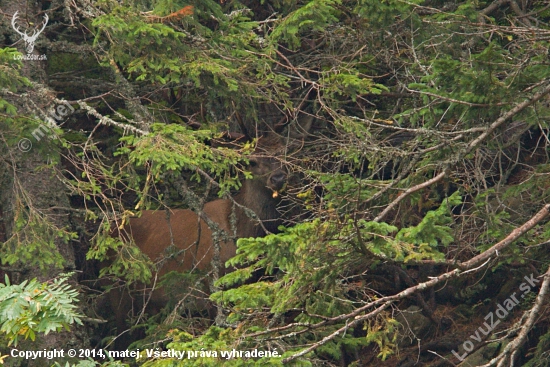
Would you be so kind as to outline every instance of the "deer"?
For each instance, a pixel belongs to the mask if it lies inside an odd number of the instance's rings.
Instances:
[[[125,241],[131,241],[159,267],[154,278],[159,279],[171,271],[188,272],[195,270],[214,273],[213,279],[230,271],[223,265],[236,254],[236,238],[258,237],[277,232],[278,226],[282,224],[281,214],[277,209],[287,182],[287,174],[282,165],[272,154],[282,144],[270,142],[259,145],[254,154],[249,157],[247,170],[252,173],[252,178],[244,180],[238,193],[231,198],[214,200],[206,203],[197,213],[188,209],[156,210],[143,210],[140,217],[130,218],[128,224],[121,230],[114,231],[113,236],[118,236]],[[127,317],[132,308],[132,301],[124,291],[114,288],[109,293],[111,306],[115,313],[117,327],[119,334],[125,327]],[[169,296],[164,290],[152,284],[146,284],[137,292],[149,313],[155,313],[168,303]],[[129,341],[126,336],[116,340],[115,348],[119,349],[127,346]],[[212,282],[206,288],[212,288]],[[203,292],[208,295],[210,289]],[[204,308],[204,303],[198,308]]]

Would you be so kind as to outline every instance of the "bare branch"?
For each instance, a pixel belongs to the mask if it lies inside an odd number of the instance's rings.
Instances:
[[[540,92],[536,93],[533,97],[522,102],[518,104],[491,124],[487,130],[471,142],[461,153],[461,157],[465,156],[479,146],[479,144],[483,141],[493,132],[501,125],[509,119],[517,114],[526,108],[539,100],[550,92],[550,83],[548,83]]]
[[[468,269],[488,259],[495,254],[498,254],[498,251],[501,251],[528,231],[545,218],[549,214],[550,208],[550,204],[547,204],[533,217],[521,226],[515,229],[504,239],[487,250],[466,262],[459,264],[459,268],[464,269]]]
[[[78,100],[74,101],[80,106],[80,108],[84,110],[89,114],[97,118],[100,124],[110,126],[114,126],[122,129],[125,133],[129,131],[138,135],[146,135],[149,133],[146,131],[138,128],[134,126],[128,124],[124,124],[113,120],[106,116],[101,115],[96,109],[90,106],[82,100]],[[57,103],[62,103],[64,102],[56,98],[55,101]]]
[[[505,347],[503,351],[499,355],[495,357],[488,363],[479,367],[491,367],[498,363],[498,367],[513,366],[513,362],[517,354],[518,349],[525,343],[529,332],[533,327],[541,309],[545,304],[549,289],[550,289],[550,266],[544,275],[543,274],[544,279],[534,304],[532,308],[523,315],[527,315],[527,319],[521,328],[519,335]]]
[[[430,185],[439,181],[447,174],[447,170],[445,170],[433,178],[422,183],[412,187],[408,189],[388,205],[373,221],[378,222],[382,220],[389,212],[403,200],[411,194],[424,188],[430,186]]]
[[[423,291],[449,279],[457,277],[484,268],[480,266],[476,269],[472,269],[483,261],[488,264],[487,258],[482,254],[477,256],[473,259],[463,264],[460,269],[456,269],[442,274],[427,281],[408,288],[394,295],[379,298],[362,306],[347,314],[337,316],[311,325],[305,329],[291,334],[294,335],[307,331],[353,318],[355,319],[325,338],[302,351],[284,360],[284,362],[289,362],[313,350],[323,344],[339,335],[347,329],[354,326],[359,322],[373,317],[391,304],[396,301],[412,295],[419,291]],[[519,228],[513,231],[504,241],[510,239],[510,243],[516,239],[543,219],[547,215],[550,208],[550,204],[548,204],[532,218]],[[369,313],[364,315],[360,314],[374,307],[378,307]],[[287,328],[294,326],[304,326],[302,325],[292,324],[284,327]],[[546,276],[545,281],[549,279],[550,269]],[[267,333],[272,330],[264,332]]]

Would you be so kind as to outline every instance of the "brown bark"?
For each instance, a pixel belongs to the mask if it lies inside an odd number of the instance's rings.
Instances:
[[[2,216],[4,235],[2,240],[7,240],[16,235],[15,217],[22,211],[36,213],[54,228],[71,230],[70,212],[70,204],[64,184],[59,180],[56,174],[60,165],[50,164],[58,156],[57,147],[46,134],[38,139],[28,132],[21,135],[18,139],[28,139],[33,145],[26,153],[17,146],[8,146],[5,135],[0,137],[0,150],[2,158],[0,162],[0,208]],[[35,83],[25,90],[20,90],[15,94],[6,95],[2,97],[16,107],[18,115],[27,116],[36,116],[46,112],[49,107],[56,106],[53,102],[54,91],[39,84],[45,80],[45,62],[39,61],[23,60],[22,74]],[[64,258],[61,268],[52,266],[42,270],[22,259],[19,263],[4,267],[14,285],[28,279],[38,278],[42,282],[50,280],[63,273],[75,270],[75,256],[72,244],[58,237],[54,241],[57,252]],[[43,350],[77,348],[89,346],[88,338],[85,328],[72,325],[70,331],[52,332],[47,335],[37,334],[35,342],[29,340],[18,343],[18,350]],[[17,11],[21,14],[41,14],[41,9],[21,0],[2,2],[3,13],[11,15]],[[36,367],[50,365],[52,360],[40,359],[29,360],[9,357],[6,361],[7,365]],[[9,18],[3,17],[0,27],[9,31],[11,27]],[[22,40],[15,45],[21,53],[25,53],[25,44]],[[44,53],[38,41],[33,53],[39,55]],[[29,228],[29,233],[34,233],[40,241],[40,229]],[[44,39],[47,35],[47,29],[38,37]],[[59,364],[64,365],[66,360],[58,359]],[[14,32],[14,40],[22,38]],[[72,279],[76,282],[76,275]]]

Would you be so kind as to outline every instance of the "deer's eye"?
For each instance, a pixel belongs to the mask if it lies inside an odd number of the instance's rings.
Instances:
[[[258,164],[258,162],[254,160],[250,160],[249,162],[249,166],[252,167],[256,167]]]

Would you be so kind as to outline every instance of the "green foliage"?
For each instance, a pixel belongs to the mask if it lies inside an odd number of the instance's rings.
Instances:
[[[536,350],[534,354],[534,358],[532,359],[523,366],[527,367],[550,367],[550,356],[547,354],[550,349],[550,330],[546,334],[541,337],[537,345]]]
[[[396,227],[383,223],[361,220],[355,221],[351,219],[340,223],[314,221],[299,224],[290,228],[285,228],[282,233],[254,239],[239,239],[237,256],[227,263],[232,266],[242,266],[238,270],[220,279],[219,285],[233,285],[246,280],[255,268],[265,268],[268,275],[272,274],[276,268],[283,274],[278,281],[247,285],[212,295],[212,299],[227,304],[232,303],[236,310],[264,307],[272,307],[272,311],[277,313],[293,307],[306,304],[310,307],[319,308],[322,315],[335,308],[328,305],[333,299],[325,299],[325,292],[336,295],[345,290],[337,280],[341,277],[344,269],[350,270],[357,266],[357,262],[370,256],[398,261],[407,261],[413,259],[442,259],[443,255],[438,249],[439,245],[446,246],[453,241],[452,230],[448,225],[451,221],[450,212],[451,207],[460,204],[461,199],[457,192],[442,202],[438,209],[429,212],[417,226],[401,229],[398,233]],[[395,238],[390,235],[397,232]]]
[[[130,162],[137,167],[143,167],[148,169],[143,192],[146,193],[153,182],[157,182],[168,172],[181,172],[185,170],[197,172],[197,169],[203,170],[214,176],[224,178],[220,183],[220,197],[231,188],[236,188],[240,186],[237,177],[231,177],[231,173],[241,158],[241,153],[250,153],[252,146],[245,147],[243,152],[226,148],[213,148],[205,144],[206,140],[212,138],[214,134],[212,131],[204,130],[193,131],[183,126],[172,124],[152,124],[151,133],[142,137],[127,136],[120,139],[126,144],[116,154],[127,155]],[[200,182],[201,176],[198,172],[191,177]]]
[[[222,364],[226,366],[282,366],[281,359],[282,352],[276,357],[270,357],[254,358],[230,357],[229,353],[234,350],[244,352],[253,350],[274,352],[277,348],[266,348],[265,344],[259,345],[244,343],[237,348],[234,347],[239,335],[238,331],[231,329],[224,329],[213,326],[207,330],[204,334],[199,337],[194,337],[185,331],[173,330],[169,333],[169,337],[173,338],[172,342],[167,345],[167,348],[177,351],[182,351],[186,353],[184,359],[172,358],[150,359],[142,365],[146,367],[189,366],[218,366]],[[298,362],[297,366],[306,366],[309,364]],[[142,357],[146,357],[146,352],[142,351]],[[195,353],[188,358],[188,352]]]
[[[463,16],[470,20],[475,22],[478,18],[479,14],[476,10],[476,5],[477,5],[475,1],[467,1],[464,3],[459,5],[457,9],[454,13],[453,16]]]
[[[8,115],[15,115],[17,110],[16,110],[15,106],[14,106],[3,99],[0,99],[0,111],[4,112]]]
[[[394,117],[403,124],[408,118],[413,126],[431,127],[445,116],[454,115],[472,123],[480,119],[489,119],[502,113],[502,106],[513,105],[517,96],[516,92],[527,84],[548,78],[550,72],[542,60],[546,57],[538,44],[534,46],[531,61],[526,63],[516,60],[521,66],[511,61],[518,56],[507,48],[511,37],[502,37],[487,43],[482,39],[461,36],[456,30],[455,22],[449,22],[446,35],[442,33],[436,37],[449,37],[441,51],[432,55],[434,59],[426,60],[424,67],[429,65],[430,72],[421,78],[421,82],[410,83],[409,88],[433,94],[422,96],[425,104],[436,96],[443,96],[443,102],[428,108],[405,110]],[[470,48],[467,58],[450,45],[467,44]],[[471,14],[474,4],[469,2],[460,6],[458,13],[462,9]],[[474,19],[477,15],[475,11]]]
[[[349,248],[335,240],[329,243],[333,247],[328,247],[325,238],[328,232],[333,233],[334,229],[330,224],[316,221],[299,224],[291,228],[287,228],[283,233],[255,239],[239,239],[238,244],[238,255],[229,261],[230,265],[244,264],[255,260],[251,268],[265,268],[267,273],[272,274],[276,267],[284,275],[276,281],[252,288],[247,286],[217,295],[212,295],[214,299],[233,303],[236,309],[244,309],[253,304],[270,306],[275,314],[305,303],[317,307],[323,304],[327,306],[323,312],[335,312],[334,308],[326,304],[335,301],[326,296],[325,292],[337,292],[338,285],[334,283],[336,279],[336,269],[341,270],[344,263],[348,260]],[[219,284],[228,285],[244,279],[251,271],[240,271],[219,280]],[[245,292],[254,289],[254,294],[250,300],[245,296]],[[318,251],[322,248],[326,249],[322,252]]]
[[[65,365],[59,364],[57,361],[54,365],[54,367],[127,367],[131,365],[124,363],[120,362],[122,361],[117,361],[113,360],[106,362],[99,362],[93,360],[93,359],[89,359],[87,360],[83,360],[79,361],[76,363],[72,363],[66,362]]]
[[[440,246],[446,246],[453,241],[452,230],[449,225],[452,221],[450,214],[450,207],[461,204],[461,198],[457,191],[444,201],[437,210],[428,212],[417,226],[397,230],[396,226],[370,221],[349,219],[338,225],[330,221],[323,223],[317,220],[299,224],[290,228],[285,228],[282,233],[254,239],[239,239],[238,244],[238,254],[227,263],[232,266],[241,266],[241,268],[219,280],[220,285],[230,286],[246,280],[255,268],[264,268],[269,275],[277,269],[281,272],[280,278],[275,281],[243,286],[213,295],[212,299],[225,304],[232,304],[236,310],[241,310],[259,307],[271,307],[274,313],[284,312],[290,308],[306,305],[312,314],[319,312],[328,316],[332,311],[340,312],[348,307],[343,303],[335,307],[330,305],[336,299],[326,298],[326,294],[335,295],[340,294],[346,290],[339,281],[346,269],[351,271],[363,261],[367,264],[373,258],[388,259],[405,262],[414,259],[443,259],[443,255],[439,250]],[[394,238],[390,235],[397,232]]]
[[[304,5],[298,8],[286,16],[275,28],[271,34],[271,39],[273,42],[282,41],[286,42],[291,48],[295,48],[299,47],[301,43],[299,35],[308,30],[317,31],[322,30],[338,20],[336,6],[340,4],[341,0],[311,0]]]
[[[338,338],[334,343],[328,343],[324,344],[317,349],[316,352],[320,357],[331,360],[343,360],[347,355],[351,355],[358,352],[364,346],[368,345],[369,341],[364,338],[356,338],[350,335],[345,334],[342,338]],[[328,329],[332,331],[332,327]]]
[[[378,357],[384,361],[391,355],[393,354],[396,347],[396,342],[398,335],[398,326],[399,324],[395,319],[379,317],[378,319],[372,321],[366,325],[367,334],[366,339],[367,343],[376,343],[378,347],[379,351]]]
[[[217,2],[211,0],[193,1],[193,15],[182,18],[180,26],[172,27],[159,21],[158,18],[178,9],[179,5],[170,1],[161,1],[157,3],[153,13],[142,14],[126,6],[114,6],[106,15],[96,18],[93,23],[96,28],[96,46],[104,39],[113,44],[102,59],[105,66],[117,64],[137,79],[161,85],[171,85],[192,83],[195,88],[187,98],[201,104],[218,103],[221,96],[234,101],[233,105],[226,100],[225,107],[232,108],[242,100],[250,98],[267,99],[276,98],[286,100],[286,95],[280,88],[286,85],[288,78],[274,73],[272,69],[273,59],[263,57],[258,49],[263,47],[266,54],[271,54],[272,48],[266,40],[255,33],[259,23],[250,20],[247,14],[237,2],[232,5],[237,8],[230,16],[224,13]],[[206,98],[199,88],[205,88],[208,92]],[[214,29],[209,25],[213,20],[218,24]]]
[[[351,284],[342,281],[346,276],[376,265],[377,259],[404,262],[414,259],[443,259],[442,246],[446,246],[454,240],[449,225],[452,221],[451,208],[461,203],[461,198],[457,192],[442,202],[439,208],[427,213],[417,226],[399,229],[386,223],[350,219],[337,221],[333,218],[324,222],[316,220],[299,224],[289,228],[284,228],[282,233],[255,239],[239,239],[238,244],[238,254],[227,263],[240,268],[218,280],[219,285],[231,286],[244,281],[252,274],[253,269],[262,268],[269,274],[275,274],[270,280],[246,285],[213,294],[211,299],[226,306],[231,305],[234,312],[228,320],[235,321],[246,319],[248,313],[269,307],[274,315],[283,314],[293,309],[304,309],[303,313],[296,317],[297,322],[320,322],[319,318],[309,315],[321,315],[328,317],[350,312],[354,301]],[[395,321],[390,319],[370,324],[367,339],[347,338],[338,338],[319,349],[317,353],[337,360],[343,351],[375,342],[379,349],[379,357],[385,359],[394,352],[396,334]],[[332,328],[325,328],[322,333],[330,333]],[[337,181],[333,186],[335,190],[339,186]]]
[[[272,305],[274,302],[274,297],[282,284],[279,283],[263,282],[254,283],[245,285],[222,292],[218,292],[211,295],[211,299],[217,303],[226,305],[233,304],[236,311],[244,311],[250,309],[259,309],[263,307]],[[227,275],[224,279],[224,282],[228,283],[237,282],[250,276],[250,273],[244,276],[239,272],[246,271],[242,269]]]
[[[102,268],[99,276],[103,277],[107,275],[112,274],[118,277],[123,277],[130,282],[140,281],[145,282],[149,281],[152,276],[151,267],[152,269],[152,261],[145,255],[140,250],[134,243],[127,243],[119,239],[121,238],[111,236],[111,230],[109,222],[105,222],[102,226],[102,230],[96,237],[95,245],[87,252],[87,260],[96,259],[101,261],[109,265]]]
[[[46,217],[33,209],[28,209],[23,207],[23,203],[17,201],[14,226],[12,236],[4,243],[0,246],[0,254],[2,254],[2,264],[9,264],[11,265],[23,262],[27,266],[37,267],[44,271],[54,268],[62,269],[64,260],[57,248],[56,242],[61,241],[65,243],[76,237],[75,233],[59,228]]]
[[[373,28],[380,27],[388,27],[394,21],[396,17],[406,17],[411,14],[412,5],[422,3],[422,0],[417,0],[406,2],[395,0],[360,0],[356,2],[355,10],[352,11],[359,16],[367,20]]]
[[[105,67],[112,61],[123,65],[127,65],[134,60],[133,71],[139,71],[143,66],[158,71],[162,69],[171,71],[172,59],[167,60],[167,64],[163,62],[162,56],[166,51],[178,49],[180,42],[184,35],[161,23],[148,23],[133,10],[125,7],[116,7],[110,13],[94,19],[92,25],[97,28],[95,41],[96,46],[104,36],[114,41],[120,41],[120,47],[112,48],[106,59]]]
[[[359,241],[359,245],[361,245],[374,255],[383,258],[390,258],[396,260],[401,260],[403,259],[405,247],[401,246],[399,243],[392,241],[390,235],[396,231],[397,227],[384,223],[380,223],[372,221],[358,220],[355,229],[357,231],[356,235]],[[351,230],[353,221],[349,220],[348,224]],[[409,248],[410,251],[413,248]]]
[[[30,83],[28,79],[20,75],[19,72],[22,66],[22,61],[18,58],[23,55],[14,48],[7,47],[5,48],[0,48],[0,85],[9,89],[10,91],[15,92],[21,87],[30,85]],[[2,108],[1,104],[0,108]]]
[[[417,226],[401,229],[397,235],[395,240],[415,244],[418,248],[418,252],[410,254],[405,260],[406,261],[413,259],[420,259],[424,256],[434,259],[444,259],[444,254],[436,250],[440,246],[448,246],[454,239],[450,225],[453,221],[451,215],[451,207],[460,205],[462,201],[458,191],[443,201],[439,208],[436,210],[428,212]]]
[[[355,101],[357,100],[357,96],[361,94],[379,94],[383,91],[389,91],[384,85],[374,83],[371,79],[361,74],[355,70],[333,70],[328,72],[324,72],[321,76],[320,82],[326,85],[325,92],[327,96],[336,95],[344,97],[348,97]]]
[[[82,324],[81,319],[82,315],[76,312],[76,305],[78,292],[65,283],[70,275],[64,275],[45,283],[41,283],[34,279],[29,281],[25,280],[20,285],[12,285],[6,275],[4,284],[0,282],[0,314],[1,326],[0,331],[8,337],[8,345],[17,344],[21,336],[34,341],[37,333],[47,334],[52,331],[60,331],[64,328],[68,330],[70,324]]]
[[[77,185],[89,198],[102,194],[104,187],[128,187],[138,193],[136,209],[149,206],[154,199],[166,205],[161,186],[171,186],[171,177],[191,177],[200,183],[207,174],[221,183],[220,196],[239,185],[235,177],[252,147],[237,151],[214,147],[208,143],[220,131],[239,126],[254,134],[269,130],[285,117],[315,114],[313,129],[296,152],[288,148],[282,161],[298,172],[304,186],[294,188],[310,219],[262,239],[239,239],[237,256],[228,263],[239,268],[218,281],[221,286],[240,286],[212,295],[213,300],[232,310],[228,321],[237,322],[244,333],[263,331],[281,323],[315,323],[351,312],[371,299],[400,291],[401,285],[387,284],[377,288],[381,269],[389,263],[408,271],[408,264],[423,260],[443,260],[488,248],[526,220],[549,198],[547,155],[545,147],[550,111],[546,97],[521,111],[489,135],[481,135],[489,125],[540,90],[550,76],[547,38],[539,36],[548,30],[548,10],[539,2],[525,5],[529,17],[516,17],[506,4],[490,12],[489,2],[461,1],[455,3],[387,0],[327,0],[240,2],[147,0],[126,3],[103,1],[96,3],[104,14],[93,19],[96,49],[104,66],[150,93],[149,109],[162,124],[154,124],[148,136],[123,138],[116,157],[122,170],[109,165],[98,170],[105,181],[89,176]],[[385,314],[365,323],[367,337],[355,338],[351,332],[320,346],[314,356],[333,362],[371,342],[383,360],[395,350],[394,321]],[[123,245],[104,231],[88,256],[106,260],[114,252],[112,272],[136,280],[148,279],[148,259],[133,260],[139,253],[136,247]],[[181,332],[174,341],[177,348],[194,350],[232,347],[242,335],[219,329],[194,338]],[[543,256],[540,244],[548,240],[550,231],[540,225],[507,249],[498,266],[527,259],[526,248]],[[312,344],[343,326],[343,321],[310,330],[292,329],[278,339],[290,352]],[[421,190],[407,190],[432,178],[445,169],[446,178]],[[193,14],[175,19],[170,16],[187,5],[193,6]],[[183,127],[186,121],[199,121],[203,130],[193,131]],[[180,363],[209,365],[221,361],[208,358]],[[241,285],[256,275],[259,268],[265,272],[262,281]],[[132,120],[132,109],[118,105],[117,112]],[[372,220],[391,204],[392,209],[380,222]],[[151,365],[176,364],[176,360],[154,360]],[[480,144],[465,157],[460,154],[473,143]],[[493,200],[507,203],[505,207],[494,206]],[[179,276],[166,283],[178,284]],[[111,147],[119,142],[103,141]]]
[[[16,58],[22,56],[16,49],[7,47],[8,48],[0,48],[0,85],[4,86],[12,92],[16,92],[19,88],[30,84],[27,78],[23,77],[19,74],[19,70],[22,66],[22,62]],[[15,107],[2,98],[0,96],[0,113],[4,113],[10,116],[14,116],[17,111]],[[5,122],[11,122],[11,120]]]

